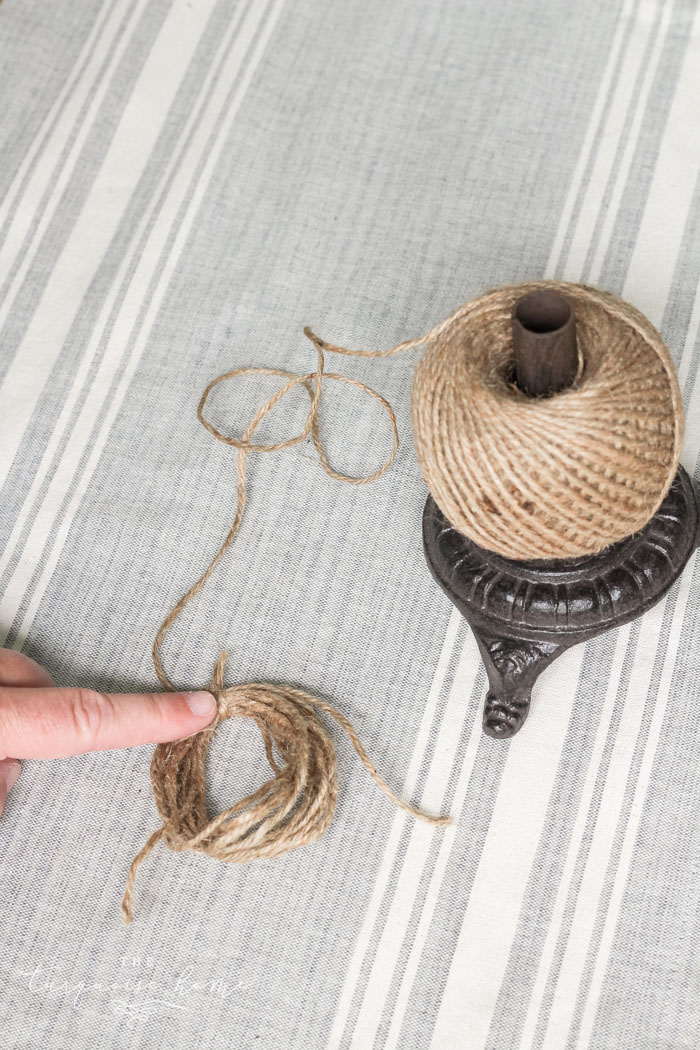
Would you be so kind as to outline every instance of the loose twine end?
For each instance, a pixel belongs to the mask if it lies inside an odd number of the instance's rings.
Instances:
[[[342,727],[370,776],[395,806],[419,820],[440,828],[452,824],[450,817],[430,815],[403,801],[377,772],[349,719],[327,702],[291,686],[256,682],[225,687],[223,683],[227,654],[222,651],[214,666],[210,687],[219,705],[213,724],[191,738],[157,745],[151,765],[151,779],[162,826],[152,834],[134,859],[128,873],[121,909],[126,924],[133,922],[133,895],[137,870],[159,841],[175,852],[192,850],[222,861],[240,863],[262,858],[272,858],[319,840],[331,823],[338,796],[337,763],[334,745],[316,710],[326,713]],[[375,390],[345,376],[324,373],[324,351],[363,356],[384,356],[420,343],[419,339],[384,352],[355,352],[326,344],[307,327],[304,332],[318,350],[318,370],[304,375],[263,368],[237,369],[215,378],[204,391],[197,410],[199,421],[217,439],[238,449],[237,509],[231,529],[207,569],[170,612],[159,629],[152,651],[156,673],[164,689],[175,689],[163,669],[160,652],[165,635],[187,604],[198,594],[236,538],[246,501],[246,468],[249,452],[267,452],[291,447],[311,435],[324,471],[332,478],[356,485],[372,482],[389,468],[398,450],[398,432],[392,407]],[[371,474],[358,478],[340,474],[331,467],[320,439],[318,412],[323,380],[331,379],[354,385],[378,401],[387,413],[393,438],[392,449],[383,465]],[[213,732],[221,722],[235,715],[252,719],[259,728],[273,776],[241,801],[210,819],[206,802],[205,763]],[[215,386],[235,376],[252,374],[276,375],[287,381],[254,415],[240,439],[219,432],[203,415],[207,400]],[[312,403],[304,427],[297,436],[275,444],[253,444],[250,439],[262,420],[291,389],[300,385],[306,389]]]

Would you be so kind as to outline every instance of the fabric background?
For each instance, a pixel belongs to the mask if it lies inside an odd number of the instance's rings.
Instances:
[[[689,418],[683,464],[697,475],[700,449],[700,183],[700,10],[694,0],[547,0],[383,0],[109,0],[5,0],[0,9],[1,85],[0,626],[7,642],[43,663],[59,682],[121,691],[156,687],[149,651],[160,619],[210,559],[234,511],[235,455],[200,428],[194,410],[205,383],[226,369],[248,365],[313,368],[303,324],[344,345],[377,349],[423,333],[463,302],[498,284],[548,276],[595,283],[627,298],[660,327],[678,366]],[[695,558],[665,601],[636,623],[569,651],[541,677],[530,720],[510,745],[488,740],[479,729],[485,682],[473,637],[430,578],[421,550],[422,483],[411,441],[408,405],[417,351],[396,360],[328,362],[383,392],[397,411],[402,447],[390,472],[364,489],[338,484],[321,473],[312,444],[250,461],[250,500],[239,540],[219,571],[167,639],[166,668],[181,687],[205,687],[219,649],[230,649],[229,680],[272,679],[295,684],[333,701],[351,718],[381,771],[413,801],[458,818],[446,834],[414,823],[379,794],[336,727],[341,793],[336,820],[322,842],[277,860],[238,868],[157,848],[139,872],[133,926],[126,930],[118,908],[129,863],[156,825],[147,747],[26,765],[0,822],[3,911],[0,1040],[7,1048],[125,1047],[406,1048],[654,1050],[697,1046],[700,1023],[700,821],[698,686],[700,586]],[[383,461],[391,438],[380,408],[346,386],[323,393],[323,432],[337,468],[365,473]],[[229,721],[216,734],[210,766],[211,805],[218,809],[259,782],[265,757],[254,727]],[[216,419],[237,434],[275,382],[249,379],[216,395]],[[305,394],[281,404],[265,433],[288,437],[305,417]]]

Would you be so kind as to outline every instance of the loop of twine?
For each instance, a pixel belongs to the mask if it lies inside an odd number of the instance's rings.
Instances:
[[[333,818],[338,792],[335,747],[314,709],[333,717],[345,731],[369,774],[397,807],[437,827],[452,823],[448,817],[429,816],[401,800],[378,773],[348,719],[331,704],[293,687],[268,683],[248,683],[226,688],[222,682],[227,655],[223,651],[216,661],[210,687],[219,705],[216,717],[208,728],[186,739],[157,745],[151,765],[151,777],[156,804],[163,823],[133,860],[127,878],[121,912],[127,924],[133,920],[132,900],[137,869],[160,840],[173,851],[193,850],[223,861],[236,862],[275,857],[321,838]],[[163,621],[152,648],[155,671],[164,690],[175,690],[162,665],[160,650],[166,634],[187,604],[198,594],[234,541],[241,524],[246,498],[246,465],[249,452],[269,452],[289,448],[311,436],[324,471],[332,478],[356,485],[367,484],[382,475],[392,463],[398,448],[398,433],[394,413],[388,402],[370,387],[340,374],[324,373],[323,347],[309,329],[304,330],[317,348],[318,370],[301,376],[280,369],[250,368],[235,369],[214,379],[203,392],[197,411],[198,420],[216,439],[238,449],[237,478],[237,508],[232,526],[208,567]],[[393,437],[392,449],[384,463],[372,473],[358,478],[339,473],[330,465],[320,438],[318,413],[323,379],[332,379],[355,386],[379,402],[388,415]],[[212,734],[220,722],[235,715],[251,718],[260,730],[273,776],[256,791],[210,820],[206,803],[205,764]],[[288,381],[257,410],[240,439],[224,434],[205,418],[204,411],[209,395],[216,385],[234,377],[250,374],[280,376]],[[301,384],[312,401],[302,432],[282,442],[255,445],[250,439],[262,420],[289,391]]]

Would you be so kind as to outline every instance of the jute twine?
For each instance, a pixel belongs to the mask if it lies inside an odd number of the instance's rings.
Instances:
[[[642,528],[659,508],[676,473],[682,446],[684,425],[682,399],[672,359],[658,332],[637,309],[616,296],[588,286],[554,280],[510,285],[489,292],[461,307],[426,335],[380,352],[365,352],[364,356],[389,356],[425,342],[428,346],[416,370],[412,398],[413,433],[420,467],[433,498],[453,526],[481,546],[512,559],[550,559],[593,554]],[[549,398],[531,398],[513,384],[511,314],[514,302],[526,293],[545,288],[559,291],[569,299],[574,310],[579,354],[579,372],[573,386]],[[339,353],[356,353],[315,338],[316,346]]]
[[[224,687],[224,672],[227,656],[223,651],[216,660],[210,686],[219,706],[214,721],[205,730],[183,740],[157,745],[151,765],[151,778],[162,827],[155,831],[134,859],[127,877],[121,911],[127,924],[133,920],[132,900],[137,869],[160,840],[173,851],[195,851],[223,861],[236,862],[275,857],[320,839],[333,818],[338,792],[335,748],[315,709],[332,717],[343,727],[368,773],[395,805],[417,818],[439,827],[451,823],[448,817],[429,816],[401,800],[378,773],[348,719],[328,702],[290,686],[256,682]],[[332,478],[355,485],[366,484],[381,476],[392,463],[399,445],[396,421],[390,405],[376,391],[346,376],[324,373],[324,354],[319,348],[317,372],[300,376],[280,369],[247,368],[230,371],[214,379],[203,393],[197,412],[201,424],[218,440],[237,449],[237,507],[232,526],[206,570],[170,612],[159,629],[153,647],[153,661],[159,681],[165,690],[176,690],[163,668],[160,652],[165,635],[188,603],[199,593],[237,536],[245,507],[247,458],[251,452],[266,453],[293,447],[311,436],[324,471]],[[323,382],[330,379],[350,384],[377,400],[387,413],[393,437],[392,451],[382,466],[367,476],[351,478],[332,469],[320,439],[318,414]],[[213,732],[222,721],[235,715],[251,718],[260,730],[273,775],[261,787],[230,808],[210,819],[206,799],[205,763]],[[222,433],[205,418],[204,411],[209,395],[216,385],[239,376],[252,374],[284,377],[287,381],[254,415],[240,440]],[[262,421],[285,395],[300,384],[307,390],[312,404],[301,433],[278,443],[254,444],[250,439]]]
[[[318,353],[317,371],[303,375],[267,368],[240,368],[219,376],[205,389],[196,412],[201,423],[216,439],[237,448],[237,510],[231,528],[209,566],[163,621],[152,648],[156,673],[164,689],[176,689],[163,670],[160,651],[166,632],[210,577],[238,534],[245,504],[247,456],[291,448],[311,436],[324,471],[334,479],[361,486],[378,478],[392,465],[399,443],[392,407],[374,390],[343,375],[324,373],[324,351],[360,357],[388,357],[424,344],[427,348],[416,370],[412,399],[413,430],[420,467],[434,499],[451,523],[482,546],[514,559],[556,558],[592,554],[642,527],[658,509],[676,472],[683,439],[683,405],[671,357],[659,334],[642,314],[619,298],[594,288],[557,281],[537,281],[498,288],[459,308],[427,334],[384,350],[357,351],[328,343],[305,328]],[[333,717],[346,731],[366,770],[395,804],[420,819],[442,827],[450,818],[428,816],[399,799],[377,772],[347,718],[327,702],[292,687],[262,682],[224,687],[225,652],[215,663],[210,687],[218,703],[218,715],[207,729],[184,740],[157,746],[150,770],[161,825],[133,860],[121,909],[127,923],[131,921],[135,871],[159,840],[175,851],[193,850],[224,861],[237,862],[276,856],[318,840],[332,820],[338,792],[335,749],[315,710]],[[566,294],[575,311],[580,369],[572,387],[548,398],[530,398],[518,390],[512,379],[511,309],[518,297],[543,287]],[[334,471],[320,442],[318,414],[323,382],[330,379],[356,386],[378,401],[388,414],[394,445],[384,465],[366,477],[350,477]],[[210,819],[206,805],[205,762],[212,734],[221,721],[235,715],[253,718],[260,730],[273,777],[239,803]],[[203,415],[210,392],[220,383],[247,374],[279,376],[287,381],[254,415],[240,439],[221,433]],[[287,393],[301,384],[312,402],[301,433],[278,443],[255,444],[250,439],[261,422]]]

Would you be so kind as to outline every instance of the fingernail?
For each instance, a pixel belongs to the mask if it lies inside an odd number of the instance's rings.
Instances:
[[[200,691],[186,694],[187,702],[193,714],[199,717],[207,715],[212,719],[217,707],[215,698],[211,693],[204,691]]]
[[[9,792],[16,782],[19,776],[22,767],[18,761],[3,763],[0,767],[0,776],[3,779],[6,793]]]

